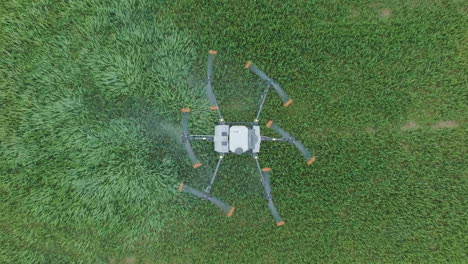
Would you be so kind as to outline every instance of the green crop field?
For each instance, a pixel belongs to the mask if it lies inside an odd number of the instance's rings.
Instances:
[[[468,151],[468,4],[461,0],[381,0],[220,1],[90,0],[5,0],[0,7],[0,263],[406,263],[461,263],[467,261],[468,243],[468,174],[466,158]],[[216,114],[210,111],[204,88],[207,53],[210,49],[218,51],[213,84],[222,110],[229,121],[252,121],[254,106],[249,105],[258,93],[258,78],[243,67],[249,59],[281,85],[294,101],[290,107],[285,108],[276,94],[270,93],[260,121],[263,134],[275,136],[264,124],[271,119],[294,135],[317,157],[316,161],[309,167],[294,147],[279,142],[262,144],[260,160],[263,167],[270,167],[274,201],[286,224],[278,227],[270,215],[253,159],[248,156],[227,156],[212,193],[237,208],[229,218],[210,203],[176,191],[181,181],[198,187],[207,183],[217,157],[210,143],[198,142],[193,145],[205,166],[193,170],[181,144],[180,108],[191,107],[190,126],[194,133],[211,135]]]

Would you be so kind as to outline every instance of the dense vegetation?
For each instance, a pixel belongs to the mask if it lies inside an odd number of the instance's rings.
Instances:
[[[165,2],[142,0],[31,1],[14,0],[4,3],[0,12],[0,247],[0,263],[212,263],[391,262],[460,262],[466,259],[467,193],[466,147],[467,143],[467,5],[462,1],[186,1]],[[259,83],[243,66],[246,60],[252,60],[282,85],[295,102],[289,107],[283,108],[278,97],[270,93],[261,122],[271,119],[294,134],[317,156],[317,162],[308,167],[293,147],[277,144],[262,144],[261,165],[272,168],[273,196],[286,224],[277,228],[266,207],[257,173],[250,157],[238,156],[226,158],[213,192],[237,208],[234,216],[227,218],[210,204],[176,192],[178,183],[205,184],[212,170],[214,155],[209,144],[194,144],[206,166],[196,171],[191,168],[180,144],[179,110],[183,107],[191,107],[191,130],[201,134],[210,133],[215,114],[208,111],[208,102],[203,90],[206,56],[209,49],[218,50],[214,87],[228,119],[235,121],[250,120],[254,106],[249,98],[259,94]],[[262,125],[263,134],[275,134]]]

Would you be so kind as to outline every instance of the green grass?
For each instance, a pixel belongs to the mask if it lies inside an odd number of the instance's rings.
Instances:
[[[0,12],[0,212],[0,263],[198,263],[429,262],[462,262],[466,259],[467,191],[466,149],[467,143],[467,5],[462,1],[201,1],[189,0],[170,3],[151,1],[9,1]],[[274,201],[287,224],[276,227],[263,198],[261,186],[252,159],[240,156],[228,156],[212,192],[237,208],[233,217],[227,218],[209,204],[175,192],[179,181],[201,187],[208,178],[215,157],[209,144],[195,144],[206,168],[194,172],[179,144],[179,108],[192,107],[191,125],[195,133],[208,133],[215,116],[207,111],[208,103],[202,90],[208,49],[218,50],[214,87],[228,120],[240,121],[253,119],[251,102],[235,108],[246,96],[260,92],[254,75],[242,67],[249,59],[281,84],[294,100],[290,108],[283,108],[278,97],[270,93],[261,121],[262,125],[271,119],[295,135],[317,156],[317,161],[309,168],[292,146],[264,143],[260,159],[263,167],[271,167]],[[262,133],[273,135],[265,126]]]

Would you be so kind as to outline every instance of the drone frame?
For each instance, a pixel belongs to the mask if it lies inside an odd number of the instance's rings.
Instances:
[[[284,108],[290,106],[293,101],[280,86],[280,85],[270,78],[250,61],[244,66],[268,83],[260,99],[260,105],[255,118],[253,122],[226,122],[223,117],[212,87],[213,67],[217,51],[209,49],[208,54],[206,88],[211,110],[216,110],[218,114],[218,125],[241,125],[258,126],[260,115],[266,100],[267,95],[271,87],[272,87],[282,100]],[[229,205],[211,194],[211,190],[225,155],[233,153],[229,152],[227,153],[218,153],[218,161],[213,174],[208,185],[204,191],[200,191],[182,183],[178,189],[180,192],[184,191],[202,199],[207,200],[211,202],[218,207],[229,217],[233,214],[235,207]],[[181,119],[182,125],[182,141],[192,164],[192,168],[200,168],[202,164],[197,157],[191,145],[190,141],[202,141],[215,142],[215,136],[209,135],[190,135],[189,126],[189,118],[190,108],[181,109],[182,115]],[[251,154],[255,161],[260,175],[260,179],[265,191],[265,198],[268,202],[268,206],[277,226],[281,226],[285,223],[279,214],[273,202],[272,191],[270,180],[270,176],[271,168],[262,168],[259,161],[258,152],[249,151],[244,153]],[[290,143],[296,147],[301,153],[306,161],[307,165],[311,165],[316,159],[305,147],[301,142],[297,140],[290,134],[270,120],[265,126],[272,129],[282,136],[279,138],[260,136],[260,141],[278,141]]]

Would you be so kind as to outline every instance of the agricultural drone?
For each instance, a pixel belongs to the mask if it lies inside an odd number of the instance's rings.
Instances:
[[[184,191],[202,199],[210,201],[226,213],[229,218],[233,214],[235,207],[231,207],[221,200],[211,195],[211,190],[225,155],[230,154],[247,154],[252,156],[256,162],[270,211],[276,222],[277,226],[281,226],[285,223],[281,218],[273,202],[272,198],[270,180],[270,168],[261,168],[258,158],[261,143],[269,141],[278,141],[290,143],[296,147],[301,153],[309,166],[315,161],[315,157],[311,155],[304,145],[287,132],[270,120],[266,125],[281,135],[281,138],[273,138],[260,135],[259,121],[260,115],[270,88],[272,87],[282,100],[284,107],[288,107],[292,101],[279,84],[271,79],[251,62],[248,62],[244,67],[250,70],[267,83],[260,100],[260,105],[255,118],[253,122],[226,122],[222,115],[212,88],[213,66],[217,52],[211,49],[208,53],[206,89],[211,107],[210,110],[217,111],[219,118],[214,129],[214,136],[198,135],[190,135],[189,130],[188,116],[191,109],[187,108],[181,109],[182,115],[182,140],[186,151],[191,161],[193,168],[198,168],[203,165],[198,159],[193,150],[191,145],[191,141],[200,140],[214,143],[214,150],[219,154],[219,158],[213,174],[208,185],[204,191],[198,190],[182,183],[177,190]]]

